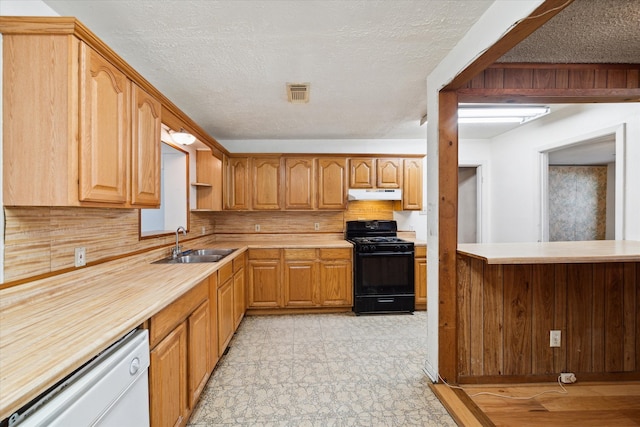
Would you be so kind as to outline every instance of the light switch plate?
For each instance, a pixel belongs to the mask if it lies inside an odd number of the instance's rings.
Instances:
[[[81,267],[86,265],[86,249],[83,247],[78,247],[80,248],[75,248],[75,267]]]

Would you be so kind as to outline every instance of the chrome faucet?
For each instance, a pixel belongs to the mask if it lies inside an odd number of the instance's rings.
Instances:
[[[183,235],[187,234],[186,230],[183,226],[179,226],[176,231],[176,243],[175,247],[172,248],[171,251],[172,258],[177,258],[180,253],[181,253],[182,249],[180,245],[179,244],[179,232],[182,231]]]

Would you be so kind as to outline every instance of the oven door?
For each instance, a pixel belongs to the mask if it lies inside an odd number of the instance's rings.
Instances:
[[[354,280],[354,292],[356,296],[361,295],[379,295],[410,294],[414,293],[414,252],[375,252],[371,253],[355,253]]]

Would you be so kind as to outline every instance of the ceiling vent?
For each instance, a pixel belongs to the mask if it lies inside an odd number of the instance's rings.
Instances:
[[[288,101],[291,103],[308,103],[309,99],[309,84],[307,83],[296,84],[288,83],[287,88]]]

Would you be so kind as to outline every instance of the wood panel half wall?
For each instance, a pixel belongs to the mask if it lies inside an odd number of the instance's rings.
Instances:
[[[462,383],[528,382],[553,380],[562,372],[574,372],[580,380],[640,379],[640,263],[586,263],[580,264],[490,265],[483,261],[458,254],[458,292],[457,307],[459,315],[458,334],[458,381]],[[561,347],[550,348],[550,330],[561,330]]]

